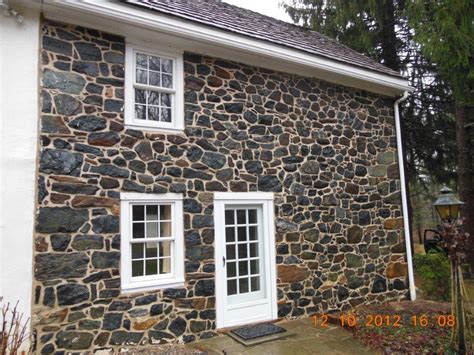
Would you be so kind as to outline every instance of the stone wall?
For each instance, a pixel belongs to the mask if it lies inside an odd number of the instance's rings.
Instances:
[[[123,122],[124,70],[124,38],[84,28],[44,22],[42,39],[40,154],[39,160],[33,319],[32,324],[36,338],[36,351],[46,353],[58,350],[82,350],[92,348],[115,348],[126,345],[203,339],[215,335],[213,193],[217,191],[271,191],[275,193],[276,242],[278,275],[278,308],[280,317],[302,316],[334,309],[346,309],[365,302],[381,302],[406,295],[406,270],[404,255],[395,133],[391,100],[368,93],[319,81],[193,54],[185,53],[185,133],[165,134],[126,129]],[[120,273],[119,196],[121,191],[183,193],[184,199],[185,258],[186,287],[125,295],[120,294]]]

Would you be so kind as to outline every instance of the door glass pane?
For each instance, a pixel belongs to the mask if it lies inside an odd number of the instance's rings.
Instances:
[[[251,260],[250,263],[250,273],[253,274],[258,274],[259,272],[259,261],[257,260]]]
[[[226,242],[234,242],[235,240],[235,231],[234,227],[227,227],[226,230]]]
[[[245,224],[246,222],[246,210],[237,210],[237,224]]]
[[[251,280],[251,290],[252,292],[261,290],[260,289],[260,277],[252,277]]]
[[[236,256],[235,249],[235,244],[231,244],[226,246],[226,259],[229,260],[235,260]]]
[[[228,225],[233,225],[234,223],[234,210],[226,210],[225,213],[225,224]]]
[[[248,275],[248,264],[247,260],[243,261],[240,261],[239,264],[239,276],[244,276]]]
[[[249,240],[256,240],[258,239],[257,228],[256,226],[250,226],[249,229]]]
[[[247,258],[247,245],[246,243],[244,244],[238,244],[238,255],[239,259],[243,259]]]
[[[229,295],[233,295],[237,293],[237,280],[233,279],[235,280],[228,280],[227,283],[227,294]]]
[[[253,224],[257,223],[257,210],[255,209],[249,209],[248,212],[249,221],[248,222],[249,224]]]
[[[236,275],[236,263],[234,262],[231,262],[227,263],[227,276],[228,278],[235,277]]]
[[[248,286],[248,278],[242,278],[240,279],[239,280],[239,293],[245,293],[249,292]]]
[[[237,229],[238,237],[238,241],[246,241],[246,237],[247,231],[246,232],[247,227],[243,226],[245,227],[238,227]]]
[[[250,257],[258,257],[258,243],[250,243],[249,246],[250,253]]]

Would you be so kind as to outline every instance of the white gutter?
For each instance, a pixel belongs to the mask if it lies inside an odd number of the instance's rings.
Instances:
[[[412,257],[411,242],[410,244],[411,237],[409,221],[407,196],[406,187],[405,173],[403,164],[404,156],[402,144],[402,138],[399,109],[399,104],[407,99],[409,94],[406,90],[401,97],[394,102],[394,111],[396,130],[398,159],[400,179],[401,188],[402,206],[404,228],[404,232],[407,258],[410,298],[412,301],[416,301],[416,291],[414,279],[414,275]]]

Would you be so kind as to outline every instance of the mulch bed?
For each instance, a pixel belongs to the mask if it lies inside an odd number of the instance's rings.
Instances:
[[[424,353],[431,354],[445,354],[456,353],[449,348],[452,327],[448,325],[448,317],[451,313],[450,303],[445,303],[420,300],[415,302],[407,301],[395,303],[367,305],[359,307],[350,313],[343,314],[344,318],[344,328],[352,332],[354,337],[373,349],[378,350],[386,354],[407,353],[420,354]],[[331,316],[331,322],[341,325],[340,314]],[[351,326],[347,324],[349,320],[349,314],[353,316],[357,323]],[[414,323],[416,316],[416,326]]]

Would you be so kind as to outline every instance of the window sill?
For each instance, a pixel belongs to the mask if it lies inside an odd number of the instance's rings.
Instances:
[[[122,285],[121,288],[121,294],[127,294],[148,291],[154,291],[169,288],[175,288],[184,287],[185,284],[184,279],[169,279],[165,281],[167,282],[161,281],[162,282],[153,281],[137,282],[132,284]]]
[[[127,129],[131,129],[143,131],[147,131],[159,133],[178,133],[184,134],[184,127],[164,127],[148,125],[143,125],[127,123],[125,125],[126,130]]]

